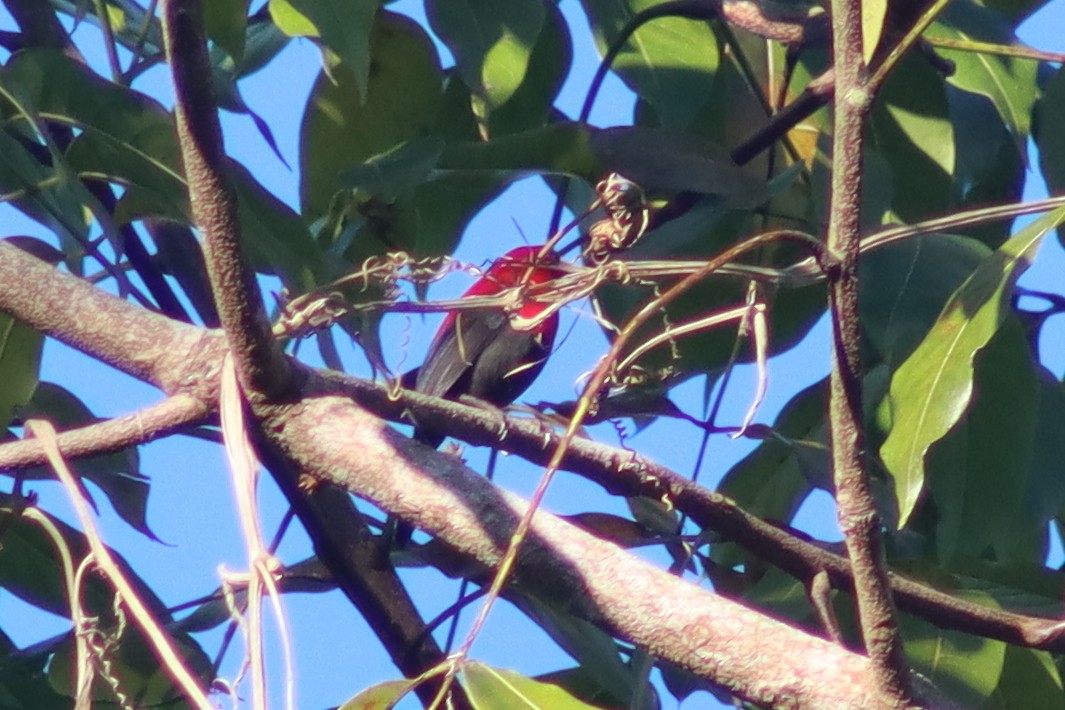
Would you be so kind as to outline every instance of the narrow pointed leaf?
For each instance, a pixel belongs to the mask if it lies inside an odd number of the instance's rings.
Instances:
[[[477,710],[515,710],[519,709],[568,710],[589,710],[595,707],[580,700],[558,685],[540,682],[511,670],[498,669],[475,661],[465,665],[460,678],[472,705]]]
[[[927,336],[893,376],[889,395],[882,406],[880,416],[891,423],[889,434],[881,449],[882,460],[894,479],[899,512],[899,527],[903,526],[912,512],[925,483],[925,456],[930,446],[945,436],[964,414],[972,400],[974,357],[986,346],[1005,318],[1008,300],[1013,284],[1031,262],[1045,234],[1065,219],[1065,209],[1060,209],[1037,220],[1014,236],[985,260],[952,297]]]

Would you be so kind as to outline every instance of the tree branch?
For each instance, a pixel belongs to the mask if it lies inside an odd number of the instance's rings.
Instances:
[[[290,382],[290,371],[279,345],[273,338],[254,273],[243,256],[235,198],[225,178],[225,156],[211,78],[211,67],[207,53],[199,0],[169,0],[164,3],[163,22],[164,43],[175,89],[175,118],[195,222],[206,240],[206,258],[222,326],[226,332],[241,382],[249,398],[253,400],[260,395],[272,400],[285,392]]]
[[[829,306],[833,324],[833,364],[830,375],[829,424],[838,517],[852,565],[859,621],[866,650],[875,668],[880,690],[903,704],[912,696],[903,646],[895,615],[881,539],[881,524],[864,464],[865,437],[863,428],[861,344],[858,267],[860,250],[860,230],[864,120],[873,100],[866,86],[867,74],[862,52],[861,3],[857,0],[832,0],[833,43],[833,63],[836,79],[833,138],[833,163],[827,250],[838,265],[828,273]]]
[[[594,537],[544,511],[538,512],[516,565],[515,583],[662,658],[727,687],[742,698],[761,704],[816,708],[896,708],[894,700],[874,688],[868,660],[691,584],[641,561],[612,544]],[[310,388],[305,398],[293,404],[263,405],[263,430],[306,477],[337,485],[436,534],[444,544],[494,570],[500,562],[513,529],[525,511],[526,503],[513,494],[503,492],[453,458],[446,457],[402,435],[349,400]]]
[[[152,441],[208,419],[214,412],[214,407],[203,400],[184,394],[178,394],[136,412],[60,433],[56,438],[64,459],[73,460],[107,454]],[[13,471],[44,464],[48,462],[40,442],[36,438],[11,441],[0,445],[0,471]]]
[[[124,372],[214,407],[217,397],[218,364],[226,348],[221,333],[198,330],[129,304],[47,264],[0,240],[0,309],[57,339],[108,362]],[[580,439],[573,441],[561,466],[595,481],[615,495],[666,497],[699,525],[718,532],[806,583],[818,572],[825,569],[836,589],[853,589],[850,562],[748,513],[728,499],[692,483],[685,477],[631,451]],[[472,444],[504,448],[535,463],[545,464],[557,443],[552,432],[530,418],[504,417],[483,405],[474,407],[405,391],[398,395],[387,387],[334,372],[304,370],[303,377],[313,381],[314,390],[342,393],[379,416],[406,422],[411,411],[421,421],[439,422],[441,430]],[[1065,636],[1057,620],[1016,614],[964,601],[893,573],[890,582],[903,608],[938,625],[1043,650],[1065,653]],[[98,430],[113,426],[129,431],[129,420],[122,424],[103,422],[58,435],[62,450],[73,459],[123,448],[91,445],[102,440]],[[43,463],[45,459],[18,443],[3,446],[2,469],[14,470]],[[115,328],[123,339],[113,337]]]

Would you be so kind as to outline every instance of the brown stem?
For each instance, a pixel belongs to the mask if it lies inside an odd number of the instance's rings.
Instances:
[[[260,397],[272,400],[284,393],[291,382],[291,374],[280,348],[273,338],[254,273],[243,256],[235,199],[225,177],[225,157],[212,84],[200,3],[196,0],[168,0],[163,7],[164,43],[174,82],[176,125],[189,189],[192,212],[197,226],[205,238],[207,264],[219,313],[241,381],[250,400]]]
[[[155,440],[207,419],[213,413],[213,407],[204,401],[188,395],[183,394],[170,397],[159,403],[130,414],[60,433],[57,438],[64,457],[73,460],[110,453]],[[0,445],[0,471],[21,469],[46,463],[45,451],[37,439],[21,439]]]
[[[852,565],[859,621],[865,648],[876,669],[880,690],[904,703],[911,695],[905,658],[891,594],[882,545],[880,520],[864,465],[865,441],[861,395],[862,379],[858,260],[860,252],[860,227],[864,120],[872,103],[862,51],[861,1],[857,0],[834,0],[832,4],[833,26],[833,54],[836,79],[833,138],[833,163],[827,250],[837,264],[828,272],[829,306],[833,324],[833,364],[830,375],[829,425],[839,522]]]

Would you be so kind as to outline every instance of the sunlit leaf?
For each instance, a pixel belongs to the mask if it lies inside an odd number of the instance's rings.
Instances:
[[[868,145],[890,167],[891,193],[890,209],[904,220],[915,220],[939,213],[950,207],[954,188],[952,179],[955,163],[955,141],[943,77],[921,57],[911,53],[897,66],[883,86],[871,115],[872,139]]]
[[[944,436],[959,420],[970,404],[973,387],[973,364],[976,354],[985,347],[1005,318],[1006,302],[1015,281],[1031,262],[1046,232],[1065,220],[1065,210],[1060,209],[1039,219],[1019,232],[985,260],[954,295],[927,336],[893,376],[890,393],[881,410],[881,419],[890,422],[890,432],[881,450],[882,459],[894,479],[900,515],[899,526],[903,526],[913,510],[925,482],[925,456],[930,446]]]
[[[948,78],[949,82],[961,89],[986,96],[996,108],[1003,122],[1017,141],[1023,144],[1030,130],[1031,110],[1039,94],[1036,80],[1037,62],[1024,58],[1006,57],[983,51],[963,51],[946,48],[936,48],[955,65],[955,70]],[[1012,29],[992,13],[971,2],[951,2],[939,20],[924,33],[930,38],[941,38],[959,41],[980,41],[1008,45],[1016,43]]]
[[[519,708],[550,710],[594,710],[595,706],[585,703],[558,685],[540,682],[514,671],[495,668],[479,662],[469,662],[464,666],[459,678],[473,707],[477,710],[515,710]]]
[[[368,688],[339,706],[338,710],[388,710],[405,695],[411,692],[417,681],[408,679],[383,682]]]
[[[323,72],[317,79],[309,97],[301,129],[301,201],[305,218],[314,219],[326,213],[333,195],[339,190],[338,177],[342,170],[355,167],[372,156],[384,153],[405,142],[429,135],[440,100],[443,75],[431,41],[421,28],[406,18],[382,11],[371,36],[371,51],[375,69],[367,87],[365,100],[360,102],[354,73],[345,66],[334,67],[331,77]]]
[[[720,51],[713,31],[706,21],[664,16],[642,25],[624,44],[612,67],[632,90],[654,106],[661,126],[672,129],[686,128],[711,95],[720,59]],[[590,20],[600,57],[619,39],[622,28],[641,11],[662,4],[664,0],[583,0],[582,4]]]
[[[270,0],[271,15],[280,29],[291,36],[302,36],[317,37],[338,56],[354,77],[359,100],[365,100],[367,96],[371,61],[370,39],[375,15],[380,4],[379,0]]]
[[[884,21],[886,16],[888,4],[887,0],[863,0],[861,4],[862,26],[862,48],[863,60],[868,66],[879,44],[884,27]]]
[[[489,136],[503,135],[542,126],[547,123],[553,110],[553,105],[570,71],[573,55],[572,41],[569,27],[563,14],[554,3],[544,3],[545,14],[543,26],[532,49],[524,79],[505,103],[493,109],[488,118]]]
[[[460,73],[476,99],[475,112],[482,121],[511,98],[524,80],[537,39],[544,25],[545,11],[542,0],[512,0],[505,2],[490,0],[429,0],[426,4],[426,12],[431,26],[453,53]]]

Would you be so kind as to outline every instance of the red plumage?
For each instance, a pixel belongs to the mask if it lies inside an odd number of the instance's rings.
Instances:
[[[423,393],[450,399],[470,395],[501,407],[510,404],[530,386],[542,369],[551,351],[558,327],[559,317],[557,311],[527,330],[518,330],[504,311],[487,309],[450,311],[432,341],[425,361],[415,374],[414,389]],[[545,283],[557,275],[557,270],[549,268],[559,262],[558,254],[551,252],[540,258],[541,246],[526,246],[513,249],[495,261],[480,279],[463,294],[463,298],[494,295],[523,283],[536,284]],[[523,319],[534,319],[548,308],[551,304],[530,300],[520,307],[514,315]],[[444,437],[419,430],[415,435],[436,447]]]

